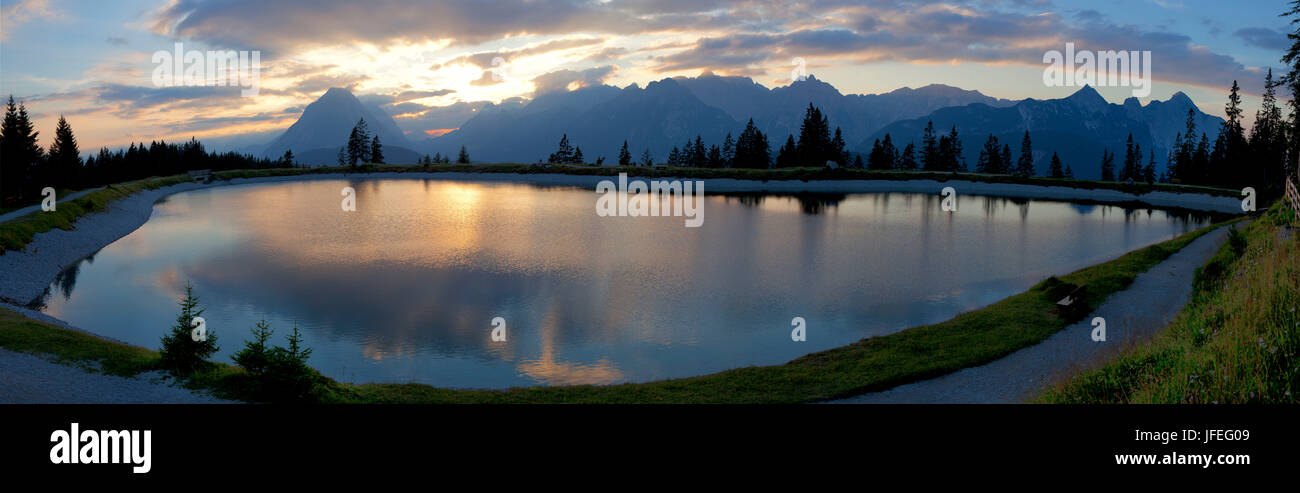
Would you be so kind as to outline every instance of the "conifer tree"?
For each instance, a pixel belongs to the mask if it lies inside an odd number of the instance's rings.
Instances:
[[[176,323],[161,340],[160,363],[162,367],[178,375],[187,375],[205,366],[207,358],[219,350],[216,333],[210,328],[206,328],[206,337],[202,340],[194,341],[195,318],[201,316],[204,310],[199,307],[199,299],[193,292],[192,284],[186,283],[185,293],[180,302],[181,310],[176,319]]]
[[[916,170],[918,166],[916,155],[915,145],[910,142],[904,147],[898,162],[898,168],[905,170]]]
[[[1065,175],[1061,160],[1056,152],[1053,152],[1049,167],[1049,176],[1053,178],[1064,178]]]
[[[382,145],[379,137],[376,133],[373,137],[370,143],[370,161],[377,164],[384,164],[385,160],[382,149]]]
[[[82,164],[77,143],[72,130],[65,118],[61,114],[56,128],[54,142],[51,144],[47,162],[54,176],[54,181],[58,186],[71,187],[79,184]]]
[[[1107,149],[1103,149],[1103,155],[1100,170],[1101,168],[1101,179],[1104,181],[1115,181],[1115,176],[1114,155]]]
[[[0,124],[0,201],[8,205],[16,205],[28,198],[38,196],[40,189],[51,185],[38,183],[44,181],[37,168],[43,153],[37,142],[39,132],[35,131],[24,105],[15,103],[14,98],[10,95],[3,120]]]
[[[923,169],[928,170],[938,170],[941,166],[939,162],[939,149],[936,134],[932,120],[927,122],[922,135],[922,143],[920,159]]]
[[[632,164],[632,158],[628,149],[628,145],[626,139],[622,145],[619,151],[618,158],[618,166],[628,166]]]
[[[730,132],[729,132],[724,139],[722,146],[720,150],[722,161],[724,167],[732,167],[735,154],[735,143]]]
[[[797,166],[798,157],[796,156],[797,148],[793,135],[788,135],[787,141],[779,149],[776,162],[776,167],[781,168]]]
[[[1035,173],[1033,161],[1032,143],[1029,133],[1027,129],[1022,140],[1022,145],[1020,151],[1020,156],[1017,162],[1017,167],[1016,174],[1023,177],[1033,176]]]

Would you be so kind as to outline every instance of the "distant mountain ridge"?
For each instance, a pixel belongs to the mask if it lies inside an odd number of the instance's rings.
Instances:
[[[659,163],[666,158],[670,149],[700,135],[708,145],[720,144],[727,132],[736,138],[750,117],[776,146],[791,134],[796,135],[809,102],[823,109],[833,127],[839,126],[850,143],[895,120],[923,115],[945,106],[979,103],[995,106],[1008,106],[1015,103],[941,84],[874,95],[841,94],[836,88],[812,76],[783,87],[769,89],[746,77],[725,77],[708,74],[693,78],[677,77],[651,82],[644,89],[635,84],[621,89],[610,86],[585,87],[574,91],[544,94],[522,108],[489,112],[473,117],[456,131],[424,142],[424,152],[449,154],[466,145],[476,160],[534,162],[552,153],[561,135],[566,133],[571,143],[582,148],[588,161],[604,155],[607,163],[615,159],[624,139],[628,141],[631,153],[638,158],[647,148]]]
[[[1117,168],[1123,164],[1125,142],[1130,134],[1143,151],[1142,164],[1146,165],[1154,149],[1157,173],[1165,171],[1168,152],[1177,134],[1184,131],[1189,110],[1194,110],[1198,134],[1204,132],[1213,140],[1223,122],[1221,118],[1203,113],[1184,93],[1176,93],[1167,101],[1151,101],[1144,107],[1133,97],[1120,104],[1108,103],[1093,87],[1085,86],[1066,98],[1045,100],[1026,99],[1008,107],[995,107],[977,103],[964,106],[943,108],[921,117],[890,123],[853,147],[853,151],[868,153],[876,139],[882,139],[887,133],[899,149],[911,142],[920,146],[922,132],[928,122],[933,122],[937,133],[946,134],[955,125],[959,132],[968,168],[973,172],[981,149],[990,134],[1011,147],[1013,156],[1018,156],[1024,132],[1029,131],[1033,147],[1036,174],[1045,175],[1054,151],[1079,179],[1100,179],[1103,149],[1115,152]]]
[[[542,94],[525,104],[488,105],[454,131],[432,139],[411,142],[387,113],[377,106],[362,103],[346,89],[332,88],[305,109],[297,122],[261,150],[263,155],[276,158],[291,148],[300,162],[314,165],[333,164],[355,121],[365,117],[372,133],[380,136],[389,163],[416,163],[424,154],[454,156],[464,145],[475,162],[536,162],[553,152],[561,135],[566,133],[571,144],[580,147],[589,163],[603,156],[606,164],[613,164],[625,139],[635,160],[648,148],[656,162],[665,162],[669,150],[699,136],[709,145],[720,144],[727,133],[736,138],[750,117],[768,137],[774,154],[789,133],[797,136],[805,109],[810,103],[822,109],[833,127],[841,127],[850,151],[868,155],[873,141],[889,133],[900,150],[909,140],[918,144],[925,123],[933,120],[937,132],[945,135],[955,123],[961,136],[966,163],[973,171],[980,149],[990,133],[1017,154],[1025,129],[1031,131],[1037,173],[1044,174],[1052,152],[1058,153],[1079,178],[1099,178],[1102,149],[1109,148],[1122,161],[1124,141],[1131,132],[1144,151],[1144,161],[1154,149],[1160,171],[1175,135],[1183,130],[1189,108],[1196,111],[1198,131],[1214,137],[1222,119],[1202,113],[1184,93],[1177,93],[1167,101],[1152,101],[1143,106],[1133,97],[1121,104],[1109,103],[1090,86],[1062,99],[1010,101],[942,84],[900,89],[882,94],[845,94],[812,76],[783,87],[769,89],[746,77],[724,77],[708,74],[693,78],[679,77],[650,82],[644,89],[634,83],[624,88],[602,85]]]

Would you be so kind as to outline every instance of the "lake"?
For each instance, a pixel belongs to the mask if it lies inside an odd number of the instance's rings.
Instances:
[[[987,197],[960,197],[956,213],[941,212],[939,194],[708,195],[701,228],[687,228],[682,217],[599,217],[594,210],[598,195],[591,190],[515,183],[405,179],[303,181],[218,187],[176,194],[157,204],[148,223],[61,273],[34,306],[69,323],[125,342],[153,348],[174,320],[185,282],[193,283],[210,330],[219,335],[218,361],[229,362],[259,319],[272,323],[277,344],[296,323],[313,351],[309,363],[331,378],[353,382],[416,382],[460,388],[636,382],[700,375],[743,366],[778,364],[812,352],[947,319],[1024,290],[1051,275],[1066,273],[1209,224],[1209,217],[1155,210]],[[345,213],[340,206],[342,187],[355,188],[357,211]],[[793,318],[805,319],[807,341],[791,341]],[[490,336],[496,316],[505,320],[506,342],[494,342]]]

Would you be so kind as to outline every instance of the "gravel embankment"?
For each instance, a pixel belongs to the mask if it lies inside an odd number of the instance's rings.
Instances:
[[[1082,321],[1068,327],[1036,345],[1022,349],[1008,356],[985,365],[963,369],[947,375],[886,390],[834,401],[830,403],[1016,403],[1031,398],[1048,386],[1079,371],[1093,368],[1112,358],[1123,349],[1150,338],[1168,324],[1190,300],[1194,271],[1215,254],[1227,232],[1227,227],[1221,227],[1195,240],[1146,272],[1138,275],[1127,289],[1113,294]],[[1107,341],[1098,343],[1091,340],[1093,317],[1103,317],[1106,323]]]

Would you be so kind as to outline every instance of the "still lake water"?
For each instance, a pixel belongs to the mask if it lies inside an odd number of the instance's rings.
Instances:
[[[175,318],[184,283],[193,283],[210,330],[219,335],[221,362],[240,348],[255,323],[264,317],[276,330],[277,344],[296,322],[313,352],[310,363],[328,376],[351,382],[417,382],[460,388],[636,382],[704,374],[742,366],[778,364],[815,351],[942,320],[1020,292],[1050,275],[1066,273],[1208,224],[1209,218],[1111,206],[962,196],[957,214],[942,213],[939,195],[883,194],[705,197],[703,227],[686,228],[682,217],[597,217],[594,191],[508,183],[400,179],[396,180],[327,180],[220,187],[176,194],[157,204],[148,223],[62,273],[39,303],[46,313],[107,336],[154,349]],[[505,318],[509,340],[497,344],[489,339],[494,316]],[[357,212],[342,212],[340,190],[347,185],[357,190]],[[807,342],[791,341],[793,317],[806,319]]]

